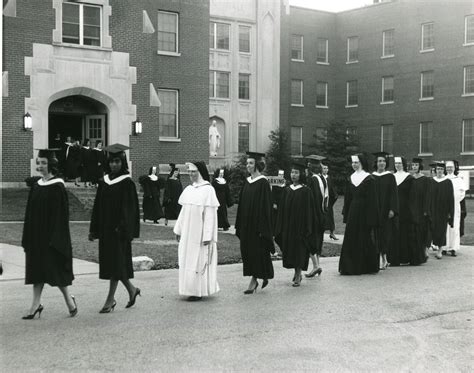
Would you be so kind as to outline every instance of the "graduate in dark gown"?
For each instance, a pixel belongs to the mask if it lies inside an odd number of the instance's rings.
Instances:
[[[295,270],[292,282],[292,286],[296,287],[300,286],[302,278],[302,270],[306,271],[308,267],[309,257],[310,253],[314,253],[316,248],[315,238],[313,232],[315,226],[316,212],[311,190],[304,183],[306,182],[305,165],[295,162],[292,167],[291,174],[292,185],[285,188],[279,205],[278,214],[275,230],[275,240],[282,250],[283,267]]]
[[[334,212],[333,208],[338,198],[338,193],[333,181],[332,177],[329,176],[329,167],[326,161],[323,161],[322,166],[322,175],[325,179],[327,184],[328,196],[328,206],[327,211],[325,217],[325,230],[329,230],[330,234],[329,233],[329,238],[336,241],[339,239],[334,235],[335,227]]]
[[[104,168],[107,162],[107,158],[103,149],[103,143],[101,140],[97,140],[96,145],[92,152],[93,156],[93,162],[91,171],[92,177],[91,181],[93,185],[97,186],[98,181],[104,176]]]
[[[243,276],[252,276],[248,288],[244,293],[249,294],[254,293],[259,285],[257,279],[263,279],[262,289],[267,286],[268,280],[274,278],[274,271],[271,256],[275,251],[273,240],[272,211],[272,203],[270,186],[266,177],[260,173],[266,168],[263,159],[265,155],[261,153],[247,152],[247,170],[250,175],[245,181],[240,194],[235,226],[236,231],[236,235],[240,240],[240,247],[243,264]]]
[[[217,198],[220,204],[217,211],[218,223],[218,228],[222,228],[225,232],[229,229],[230,225],[228,219],[227,212],[227,208],[233,206],[233,202],[230,193],[230,189],[228,184],[225,178],[225,170],[223,169],[216,170],[212,184],[215,190]]]
[[[426,262],[428,258],[426,247],[426,239],[429,222],[429,212],[430,190],[431,180],[422,174],[423,166],[423,160],[420,158],[413,158],[412,163],[413,179],[411,191],[409,198],[409,205],[411,220],[413,227],[413,240],[411,249],[410,262],[411,265],[419,265]]]
[[[157,174],[157,166],[152,166],[149,170],[149,174],[140,177],[139,181],[143,189],[143,221],[150,220],[157,224],[159,219],[165,216],[164,215],[161,205],[160,200],[160,186],[161,182]]]
[[[61,134],[57,133],[55,137],[52,141],[49,146],[51,148],[58,149],[56,152],[56,156],[58,160],[58,174],[60,175],[64,174],[64,155],[63,150],[64,142],[62,138],[61,140]]]
[[[432,240],[431,223],[431,217],[429,217],[429,221],[425,243],[427,249],[431,249],[430,248],[434,251],[438,250],[437,249],[433,244]],[[431,187],[434,177],[436,177],[436,164],[433,163],[429,165],[430,167],[430,171],[429,184]],[[430,201],[430,208],[429,215],[431,212],[431,198]]]
[[[379,210],[379,222],[377,232],[377,244],[380,257],[380,269],[384,270],[388,267],[389,263],[386,256],[393,250],[395,231],[396,233],[397,219],[399,208],[398,191],[396,181],[394,176],[387,168],[389,164],[389,154],[385,152],[377,152],[372,154],[376,156],[374,168],[377,170],[372,173],[374,178],[376,187]]]
[[[59,167],[60,173],[61,171],[64,176],[66,181],[69,177],[68,166],[67,159],[69,154],[69,150],[72,145],[73,145],[72,138],[71,136],[67,136],[65,142],[61,145],[58,158],[59,162]]]
[[[63,180],[56,176],[58,172],[58,161],[55,154],[58,149],[45,149],[39,151],[36,161],[37,171],[41,174],[41,178],[35,178],[31,186],[27,203],[25,217],[22,240],[22,245],[24,249],[26,258],[25,273],[25,284],[33,284],[33,301],[28,314],[22,319],[33,319],[37,313],[39,317],[44,308],[41,302],[42,291],[45,283],[51,286],[59,288],[63,295],[71,317],[77,315],[77,307],[74,297],[69,294],[68,288],[74,279],[72,261],[72,250],[69,226],[69,212],[68,197]]]
[[[129,294],[129,299],[126,309],[134,305],[137,295],[140,295],[140,289],[135,287],[129,279],[134,277],[132,261],[132,250],[131,243],[133,239],[139,237],[140,223],[138,199],[135,184],[130,177],[126,155],[124,151],[129,147],[119,144],[114,144],[104,148],[108,153],[107,173],[99,183],[94,203],[90,227],[89,240],[99,239],[99,278],[110,280],[109,292],[104,305],[99,313],[109,313],[114,309],[116,302],[114,297],[119,281],[123,283]]]
[[[375,232],[380,220],[378,216],[379,212],[378,201],[374,177],[365,171],[368,167],[367,160],[361,155],[355,155],[351,157],[352,163],[352,167],[355,172],[350,176],[344,198],[343,217],[346,227],[341,252],[339,264],[339,271],[341,275],[350,275],[371,274],[379,272],[379,256],[375,240]]]
[[[167,225],[169,220],[176,220],[178,217],[181,209],[181,205],[179,205],[178,201],[183,189],[180,179],[180,172],[178,168],[174,164],[170,164],[171,168],[170,173],[166,181],[164,189],[163,203],[165,218],[165,225]]]
[[[283,193],[283,192],[287,185],[287,182],[284,176],[284,170],[279,170],[278,172],[278,176],[280,183],[281,184],[273,185],[271,186],[272,200],[273,204],[272,215],[272,220],[274,225],[276,224],[277,220],[278,213],[278,209]]]
[[[82,179],[85,187],[92,186],[92,182],[95,178],[94,172],[95,168],[95,157],[94,150],[90,146],[90,139],[85,139],[81,150],[82,172]]]
[[[436,162],[436,175],[432,180],[430,198],[431,231],[433,244],[437,250],[436,259],[442,259],[442,247],[446,245],[446,233],[448,224],[453,228],[454,206],[454,198],[453,185],[450,179],[446,178],[446,170],[444,162]]]
[[[68,147],[67,154],[66,164],[67,170],[67,179],[75,179],[75,185],[80,187],[79,183],[81,171],[81,165],[82,161],[80,140],[74,140],[71,146]]]

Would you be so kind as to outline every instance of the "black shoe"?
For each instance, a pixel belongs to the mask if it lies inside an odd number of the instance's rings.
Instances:
[[[28,314],[30,315],[24,316],[21,318],[24,320],[29,320],[34,319],[34,318],[38,312],[38,318],[40,318],[41,312],[42,312],[44,308],[43,305],[40,304],[36,310],[35,310],[33,314]]]
[[[322,268],[320,267],[316,268],[318,269],[313,269],[309,274],[305,274],[306,279],[307,278],[311,278],[316,276],[316,275],[320,276],[322,272]]]
[[[259,286],[258,281],[256,281],[255,286],[253,289],[248,289],[244,291],[244,294],[251,294],[256,293],[258,286]]]
[[[269,282],[268,279],[264,279],[262,285],[262,289],[263,289],[267,286]]]
[[[450,250],[451,256],[456,257],[457,255],[455,250]]]
[[[133,296],[127,304],[125,308],[129,308],[133,306],[135,304],[136,298],[139,294],[141,297],[141,290],[138,288],[136,288],[135,293]]]
[[[104,306],[99,312],[100,313],[109,313],[114,310],[114,309],[116,305],[116,301],[114,299],[114,303],[111,306],[107,307]]]
[[[294,287],[299,287],[301,283],[302,279],[302,278],[301,274],[300,276],[296,278],[296,277],[295,275],[295,279],[292,285]]]
[[[77,315],[78,311],[77,305],[75,299],[75,298],[72,294],[71,297],[74,303],[75,307],[74,309],[69,311],[70,315],[70,317],[75,317]]]
[[[194,301],[198,301],[202,300],[202,297],[196,296],[189,296],[187,299],[187,301],[194,302]]]

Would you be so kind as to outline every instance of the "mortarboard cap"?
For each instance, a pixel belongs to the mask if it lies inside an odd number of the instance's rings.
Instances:
[[[247,151],[246,153],[249,159],[250,158],[257,160],[255,161],[260,161],[261,159],[265,157],[265,155],[264,153],[254,152]]]
[[[444,161],[435,161],[434,163],[434,167],[439,167],[446,168],[446,165]]]
[[[298,160],[294,160],[292,163],[292,169],[296,169],[300,171],[301,172],[303,172],[307,167],[304,163]]]
[[[131,149],[131,148],[125,145],[119,144],[120,143],[116,143],[105,147],[104,150],[111,154],[115,154],[123,152],[126,150]]]
[[[311,163],[319,163],[324,160],[326,159],[326,157],[318,155],[309,155],[305,157],[306,160]]]
[[[51,159],[52,158],[57,158],[56,153],[56,152],[62,150],[58,148],[52,148],[50,149],[38,149],[38,157]]]
[[[372,153],[375,157],[382,157],[387,158],[391,156],[390,154],[384,151],[381,151]]]
[[[423,163],[423,159],[418,157],[416,157],[412,159],[412,163],[417,163],[421,165]]]

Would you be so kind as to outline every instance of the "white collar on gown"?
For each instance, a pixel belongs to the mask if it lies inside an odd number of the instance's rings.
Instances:
[[[301,184],[294,186],[296,185],[291,184],[290,187],[293,191],[294,189],[294,191],[299,189],[303,187]]]
[[[226,184],[226,180],[224,178],[218,177],[214,180],[220,184]]]
[[[365,178],[369,176],[370,174],[363,170],[359,170],[361,171],[356,171],[350,176],[352,184],[357,187],[358,186],[365,180]]]
[[[255,178],[253,180],[250,175],[247,179],[247,180],[249,183],[253,183],[261,179],[267,179],[265,175],[260,175]]]
[[[153,181],[157,181],[158,179],[157,175],[151,174],[147,176]]]
[[[103,149],[100,149],[96,147],[97,148],[92,149],[98,151],[103,151]]]
[[[48,186],[57,183],[61,183],[64,185],[65,185],[64,180],[60,178],[52,178],[52,179],[45,181],[42,180],[44,179],[40,179],[37,181],[38,185],[43,186]]]
[[[447,176],[443,176],[442,178],[434,177],[433,180],[439,183],[440,182],[441,182],[448,179]]]
[[[116,179],[111,180],[108,174],[104,176],[104,182],[109,185],[113,185],[118,183],[128,178],[130,178],[130,176],[129,174],[125,174],[115,178]]]
[[[372,174],[376,176],[382,176],[387,174],[391,174],[391,172],[389,171],[385,171],[381,173],[380,173],[376,171],[375,170]]]
[[[398,171],[394,173],[395,178],[397,183],[397,186],[401,184],[410,174],[408,172],[402,171]]]
[[[83,148],[88,150],[91,148],[88,146],[83,146]]]

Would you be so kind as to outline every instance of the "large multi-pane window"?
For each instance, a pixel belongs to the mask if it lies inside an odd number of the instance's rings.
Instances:
[[[178,125],[178,109],[179,105],[178,98],[178,90],[158,89],[158,94],[161,104],[159,111],[159,136],[163,138],[179,138]]]
[[[419,153],[422,154],[432,154],[433,150],[433,146],[432,142],[433,136],[433,123],[431,122],[421,122],[420,125],[420,144]]]
[[[420,86],[421,86],[420,99],[430,99],[434,97],[434,72],[432,71],[426,71],[421,73],[421,77]]]
[[[391,124],[385,124],[381,126],[381,151],[386,151],[384,152],[392,153],[393,151],[393,125]]]
[[[464,85],[463,94],[466,95],[474,95],[474,65],[470,65],[472,66],[468,66],[464,67]]]
[[[387,30],[383,31],[383,42],[382,40],[383,47],[382,56],[385,57],[389,57],[394,56],[395,48],[395,43],[394,39],[395,31],[394,29],[389,29],[391,30]]]
[[[328,58],[328,39],[318,38],[317,41],[317,63],[321,63],[325,64],[329,63]]]
[[[424,51],[429,51],[434,50],[435,45],[434,42],[434,24],[435,23],[432,22],[428,23],[422,24],[421,35],[421,50]]]
[[[291,59],[294,60],[302,61],[304,57],[303,56],[303,36],[301,35],[292,35],[291,38]]]
[[[247,26],[239,26],[239,52],[251,53],[250,52],[250,30],[251,28]]]
[[[352,81],[348,81],[346,84],[346,107],[353,107],[358,105],[358,83],[357,79]]]
[[[316,106],[318,107],[327,108],[328,106],[327,101],[328,83],[326,82],[317,82],[316,89]]]
[[[470,118],[472,119],[467,119],[463,120],[463,124],[462,133],[463,139],[462,152],[470,153],[474,152],[474,118]]]
[[[292,126],[291,129],[291,155],[301,155],[302,153],[302,127],[298,127]]]
[[[230,48],[229,44],[230,38],[230,25],[225,23],[210,22],[210,48],[213,49],[229,50]]]
[[[239,99],[248,100],[250,99],[249,93],[250,87],[250,75],[248,74],[239,74],[239,82],[238,95]]]
[[[303,81],[301,80],[291,80],[291,105],[296,106],[302,106],[303,104]]]
[[[63,2],[62,7],[62,41],[66,43],[90,46],[101,46],[101,12],[102,8],[98,6],[80,3]]]
[[[238,130],[239,130],[238,135],[238,152],[240,153],[244,153],[249,150],[249,124],[247,123],[239,123]]]
[[[382,103],[390,103],[394,102],[394,80],[393,76],[384,76],[386,77],[382,77]]]
[[[358,36],[355,36],[347,38],[347,62],[357,62],[358,60],[359,42],[359,38]]]
[[[210,71],[209,74],[209,98],[224,98],[229,99],[229,87],[230,73],[226,72]]]
[[[474,14],[465,17],[465,36],[464,41],[465,45],[474,44]]]
[[[178,53],[178,14],[170,12],[158,11],[158,51],[165,52]]]
[[[321,146],[327,139],[327,129],[324,127],[317,127],[316,130],[316,144],[317,146]]]

